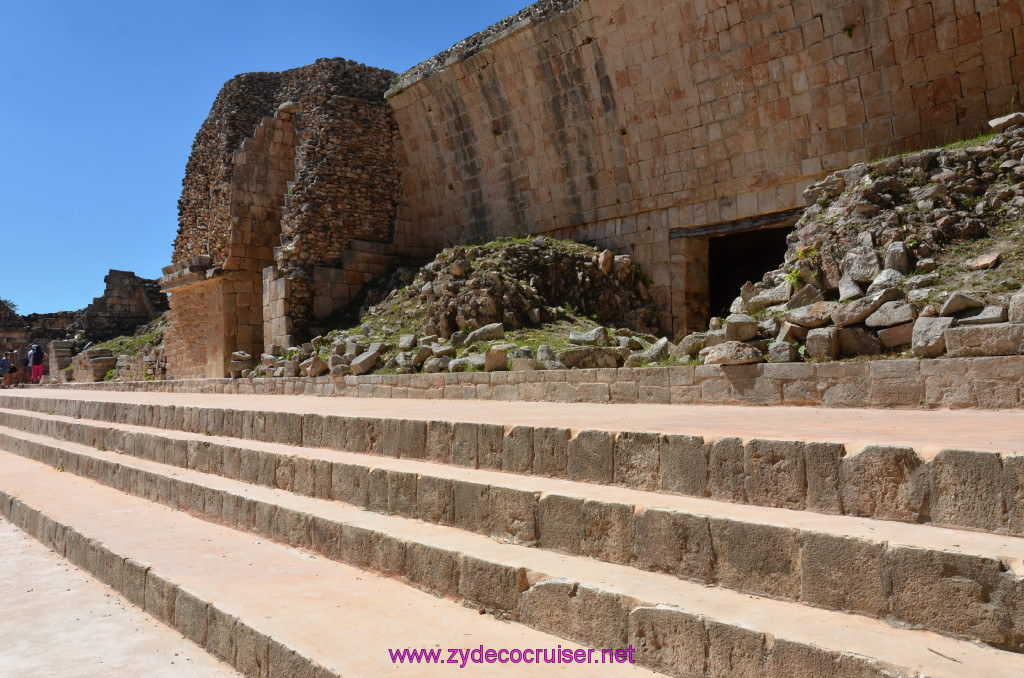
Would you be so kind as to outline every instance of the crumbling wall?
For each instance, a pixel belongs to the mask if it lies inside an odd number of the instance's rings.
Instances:
[[[281,105],[292,101],[296,136],[301,140],[291,193],[295,207],[287,220],[288,230],[300,234],[352,230],[350,237],[368,238],[364,229],[383,218],[383,234],[371,239],[386,238],[391,226],[387,203],[393,212],[397,183],[391,170],[389,109],[381,104],[382,95],[394,73],[342,59],[318,59],[314,64],[278,73],[250,73],[237,76],[224,85],[194,141],[185,174],[179,206],[179,227],[172,260],[176,264],[198,255],[210,255],[216,267],[226,260],[232,233],[230,211],[235,154],[264,118],[273,118]],[[295,250],[298,261],[315,255],[310,251],[302,258],[302,245]],[[353,179],[366,179],[357,191],[353,189]]]
[[[448,244],[532,233],[587,240],[634,256],[653,283],[652,293],[662,311],[661,324],[678,332],[701,328],[707,319],[707,237],[753,226],[743,220],[799,207],[804,187],[827,172],[885,154],[937,144],[976,133],[987,119],[1007,113],[1024,81],[1024,36],[1021,0],[908,0],[904,2],[787,0],[688,0],[649,2],[545,0],[403,75],[388,96],[401,132],[400,157],[405,198],[397,218],[395,240],[401,254],[427,258]]]
[[[262,294],[265,280],[288,279],[288,332],[267,341],[290,342],[306,333],[317,307],[315,269],[344,269],[352,240],[389,243],[400,187],[393,152],[396,127],[382,94],[394,74],[341,59],[322,59],[311,65],[279,73],[244,74],[226,83],[196,138],[186,171],[179,208],[179,226],[172,266],[165,270],[164,289],[172,292],[172,326],[186,315],[206,323],[204,346],[192,346],[170,338],[186,336],[172,328],[167,352],[172,374],[218,376],[224,373],[228,354],[239,349],[256,355],[263,351],[264,327],[284,326],[266,321],[275,316]],[[183,287],[221,276],[225,278],[213,290],[226,297],[204,301],[192,294],[182,295]],[[195,260],[206,257],[202,276],[196,275]],[[348,300],[331,297],[326,303],[334,309]],[[192,307],[186,297],[211,307]]]
[[[166,295],[159,291],[156,281],[141,278],[132,272],[112,269],[104,279],[106,287],[103,295],[94,299],[93,303],[84,309],[80,315],[81,329],[90,341],[101,342],[115,337],[133,334],[139,326],[146,324],[167,310],[168,306]]]

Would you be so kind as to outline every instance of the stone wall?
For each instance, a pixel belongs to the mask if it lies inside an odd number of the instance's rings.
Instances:
[[[1008,112],[1024,79],[1024,33],[1021,0],[903,0],[899,2],[803,0],[707,0],[653,1],[589,0],[540,3],[403,75],[388,96],[401,132],[400,155],[405,200],[398,214],[394,238],[400,254],[426,258],[448,242],[486,241],[497,236],[541,233],[590,241],[634,256],[652,281],[664,328],[680,332],[703,329],[708,316],[708,237],[746,229],[791,225],[805,185],[829,171],[892,152],[938,144],[978,132],[986,120]]]
[[[219,281],[202,279],[174,289],[170,297],[170,307],[164,345],[165,355],[174,357],[168,359],[168,371],[174,379],[199,379],[208,376],[224,376],[215,370],[218,363],[224,361],[224,343],[223,330],[223,319],[218,320],[208,300],[219,294]]]
[[[72,358],[71,365],[72,378],[75,382],[82,383],[99,382],[103,381],[109,372],[115,369],[117,362],[117,357],[113,355],[111,349],[97,348],[95,349],[87,349]]]
[[[167,353],[172,374],[223,376],[228,355],[236,349],[259,355],[265,342],[289,345],[307,334],[316,309],[343,303],[338,296],[318,303],[317,269],[338,269],[328,277],[343,279],[353,239],[390,244],[399,186],[393,151],[396,128],[382,93],[394,74],[340,59],[322,59],[311,65],[279,73],[241,74],[224,86],[193,144],[179,204],[179,226],[172,266],[165,269],[164,289],[172,293],[172,326]],[[265,274],[268,281],[287,280],[287,324],[272,299],[263,296]],[[221,277],[216,285],[206,285],[207,292],[221,296],[210,300],[185,291],[188,286]],[[182,319],[187,328],[172,329],[176,319]],[[200,344],[184,341],[186,334]],[[264,336],[276,327],[281,332]]]
[[[414,398],[603,403],[714,404],[905,408],[1018,408],[1024,405],[1024,356],[1003,357],[883,360],[856,362],[764,364],[727,366],[713,365],[667,367],[395,375],[382,374],[339,377],[303,377],[139,382],[97,385],[114,390],[244,394],[294,394],[407,399]]]
[[[165,312],[168,308],[166,296],[158,290],[156,281],[142,278],[129,271],[111,270],[104,279],[106,287],[103,295],[94,299],[92,303],[81,312],[80,329],[90,341],[101,342],[115,337],[133,335],[139,326],[145,325]]]

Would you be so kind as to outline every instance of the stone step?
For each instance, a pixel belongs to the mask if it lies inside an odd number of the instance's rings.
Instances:
[[[584,648],[527,627],[502,621],[409,587],[400,582],[260,539],[5,453],[0,453],[0,512],[13,523],[122,594],[131,601],[245,675],[284,678],[373,675],[396,672],[388,650],[451,648]],[[651,671],[633,666],[517,664],[516,675],[655,676]],[[464,670],[469,675],[508,675],[508,665],[468,663]],[[419,664],[414,675],[449,675],[454,667]]]
[[[552,606],[568,615],[572,604],[551,593],[551,581],[565,581],[594,591],[601,605],[619,609],[618,618],[602,619],[607,635],[597,636],[589,624],[574,628],[568,638],[593,645],[628,638],[649,666],[679,670],[678,660],[667,658],[659,640],[646,646],[631,622],[635,609],[668,604],[687,610],[695,596],[714,605],[735,605],[739,596],[756,615],[772,610],[778,614],[799,616],[801,622],[859,628],[882,622],[719,589],[712,589],[665,575],[509,543],[500,543],[450,527],[361,511],[349,506],[147,461],[26,434],[17,437],[2,431],[0,446],[108,485],[219,522],[385,574],[401,576],[420,588],[563,635],[567,633],[546,608]],[[1021,630],[1014,599],[1020,599],[1020,582],[1012,574],[1000,584],[988,576],[976,581],[979,559],[918,548],[907,548],[886,575],[897,592],[893,608],[932,624],[1020,651]],[[864,552],[834,546],[841,538],[812,533],[804,542],[809,592],[856,599],[862,587],[879,592],[880,586],[872,583]],[[777,574],[796,564],[780,562],[775,546],[758,530],[731,525],[722,541],[709,538],[704,546],[725,562],[726,586],[762,574]],[[491,526],[501,536],[514,537],[529,520],[518,501],[507,497],[505,504],[487,506]],[[986,607],[970,596],[983,588],[1000,603]],[[662,544],[685,537],[668,531],[648,536]],[[989,563],[989,575],[1002,569],[1002,562]],[[643,631],[658,635],[668,631],[660,626]],[[677,619],[658,622],[670,626],[682,623]],[[703,557],[696,548],[689,561]]]
[[[0,517],[0,588],[3,592],[3,612],[0,616],[0,666],[5,677],[58,676],[62,678],[100,676],[144,676],[148,678],[180,678],[184,672],[191,678],[240,678],[240,674],[154,619],[87,573],[68,565],[67,561]]]
[[[530,474],[747,504],[1024,535],[1024,413],[827,411],[810,408],[749,408],[660,406],[588,406],[584,409],[529,403],[430,403],[391,400],[180,394],[40,391],[0,395],[0,409],[51,413],[120,424],[133,424],[307,447],[320,447]]]
[[[1020,652],[1024,625],[1016,631],[1012,620],[1021,613],[1017,596],[1024,591],[1019,560],[1024,551],[1024,539],[935,527],[743,505],[538,477],[455,467],[426,462],[174,432],[128,425],[118,427],[49,415],[1,413],[0,420],[30,435],[0,428],[0,447],[40,457],[32,445],[93,457],[94,447],[127,454],[110,462],[132,466],[138,458],[325,499],[333,499],[376,512],[414,518],[521,543],[678,576],[688,580],[870,616],[973,639]],[[494,521],[485,507],[515,505],[518,521]],[[38,433],[87,446],[71,448]],[[980,601],[976,591],[989,592]]]

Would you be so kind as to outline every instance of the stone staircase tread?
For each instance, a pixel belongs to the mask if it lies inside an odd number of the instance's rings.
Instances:
[[[247,483],[66,443],[61,445],[122,464],[231,492],[292,510],[394,535],[401,539],[533,572],[539,581],[561,578],[640,601],[651,601],[745,629],[754,629],[781,639],[871,658],[896,666],[912,668],[934,678],[942,676],[1003,676],[1024,675],[1024,656],[924,631],[900,629],[875,619],[810,607],[799,603],[772,599],[689,582],[664,574],[648,572],[578,556],[571,556],[494,540],[454,528],[396,516],[376,514],[341,504]],[[0,484],[9,488],[32,462],[3,453],[0,457]]]
[[[581,647],[527,627],[502,621],[409,587],[397,581],[223,527],[83,479],[1,452],[0,488],[24,504],[98,542],[118,557],[131,559],[204,604],[209,604],[276,642],[330,670],[330,675],[356,676],[401,671],[391,663],[387,649],[450,647],[534,648]],[[623,675],[650,676],[659,675],[640,667],[579,665],[520,665],[516,667],[518,675]],[[467,664],[466,675],[507,675],[509,667],[499,664]],[[415,675],[449,675],[453,667],[418,665]],[[206,621],[182,619],[178,630],[192,630]]]
[[[414,474],[422,476],[539,493],[541,497],[553,494],[578,499],[630,505],[640,510],[655,509],[674,511],[689,515],[828,534],[890,545],[972,555],[1002,561],[1017,577],[1024,577],[1024,538],[1000,534],[844,515],[837,515],[736,503],[656,492],[485,469],[475,469],[412,459],[405,459],[320,448],[310,448],[231,437],[213,436],[134,425],[118,424],[117,429],[127,432],[147,433],[173,439],[234,446],[268,453]],[[0,432],[43,442],[54,442],[46,436],[28,433],[0,426]],[[29,415],[73,423],[81,423],[77,419],[56,415]],[[79,446],[80,451],[96,453],[91,447]],[[123,455],[126,460],[146,461],[130,455]]]
[[[0,674],[9,678],[22,677],[95,678],[101,676],[143,676],[147,678],[181,678],[183,671],[191,678],[242,678],[233,668],[206,653],[172,629],[156,621],[121,595],[111,595],[111,589],[85,572],[69,566],[62,554],[57,554],[0,517],[0,588],[4,596],[3,613],[0,617]]]
[[[550,403],[466,400],[435,400],[254,395],[105,391],[32,388],[5,395],[20,398],[71,400],[267,411],[425,421],[433,420],[565,428],[572,430],[637,431],[702,436],[709,440],[730,437],[841,443],[851,454],[870,445],[911,447],[926,462],[945,449],[997,452],[1002,455],[1024,454],[1024,411],[839,409],[816,407],[768,406]]]

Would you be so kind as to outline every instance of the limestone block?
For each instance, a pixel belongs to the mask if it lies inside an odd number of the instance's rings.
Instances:
[[[799,563],[800,559],[800,536],[796,530],[766,525],[749,524],[727,519],[710,518],[710,527],[716,559],[715,575],[719,585],[742,591],[794,599],[799,595],[800,585]]]
[[[902,291],[896,288],[886,288],[847,304],[841,304],[834,307],[830,315],[833,322],[838,328],[863,322],[880,307],[885,303],[901,299],[905,296]]]
[[[406,549],[404,574],[416,585],[431,593],[441,596],[454,596],[458,591],[458,580],[460,571],[457,552],[420,543],[409,543]]]
[[[545,632],[570,637],[593,647],[616,648],[625,647],[628,640],[628,608],[622,598],[611,593],[563,579],[553,579],[537,583],[522,593],[520,601],[519,618],[521,622]]]
[[[949,450],[944,450],[937,455],[931,464],[931,498],[932,521],[939,524],[968,527],[993,532],[1003,527],[1003,478],[1002,465],[998,454]]]
[[[736,503],[746,503],[746,491],[743,478],[745,453],[744,445],[741,439],[733,437],[725,437],[717,440],[710,446],[708,470],[708,487],[710,496],[714,499]]]
[[[706,518],[663,509],[649,508],[636,517],[634,543],[636,566],[649,571],[669,573],[687,579],[710,583],[714,581],[715,555],[712,546],[710,526]]]
[[[490,533],[494,538],[518,543],[531,544],[537,540],[536,521],[538,499],[537,493],[506,488],[492,488],[489,499],[488,510],[490,525]]]
[[[947,352],[952,357],[977,356],[1000,356],[1024,354],[1024,324],[999,323],[948,328],[944,333]]]
[[[843,506],[847,514],[889,520],[916,522],[920,519],[922,510],[927,510],[930,490],[930,480],[927,469],[911,448],[868,446],[858,453],[844,457],[840,466],[839,483]]]
[[[937,357],[946,351],[946,345],[945,332],[953,326],[955,319],[947,317],[918,317],[914,324],[912,339],[912,352],[919,357]]]
[[[746,444],[744,452],[744,475],[745,493],[748,501],[753,504],[802,510],[806,503],[806,474],[803,442],[755,439]]]
[[[849,611],[873,617],[882,617],[888,611],[888,596],[884,586],[883,573],[886,551],[885,544],[821,533],[813,533],[805,536],[800,565],[801,569],[801,590],[800,599],[814,605],[834,610]]]
[[[659,485],[660,445],[660,434],[624,431],[617,434],[614,446],[614,483],[636,489],[656,491]]]
[[[703,619],[697,616],[675,608],[661,606],[655,607],[642,606],[633,609],[629,615],[629,646],[635,650],[635,661],[667,675],[693,676],[704,675],[704,665],[707,652],[707,638]]]
[[[840,353],[839,336],[838,329],[834,327],[820,327],[809,330],[806,340],[806,352],[808,357],[815,360],[832,360],[837,359]]]
[[[588,500],[584,502],[581,512],[581,531],[580,554],[602,560],[623,564],[629,564],[633,557],[633,545],[632,538],[634,530],[635,515],[631,505]]]
[[[538,518],[540,529],[540,545],[546,549],[552,549],[573,554],[579,553],[582,530],[583,499],[558,495],[547,495],[540,500],[538,507]]]
[[[590,482],[604,484],[610,484],[613,480],[614,452],[614,443],[613,434],[605,431],[582,430],[567,443],[567,475],[569,479],[584,482]]]
[[[660,490],[698,497],[706,496],[708,491],[707,484],[709,446],[700,436],[665,435],[661,438],[659,471],[660,481]]]
[[[482,560],[463,554],[460,564],[460,575],[458,579],[458,593],[460,597],[480,605],[487,610],[510,613],[518,608],[520,590],[525,588],[526,573],[523,569]]]
[[[533,440],[533,428],[528,426],[515,426],[504,436],[501,467],[505,471],[517,473],[526,473],[532,470],[534,457]]]

